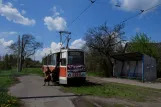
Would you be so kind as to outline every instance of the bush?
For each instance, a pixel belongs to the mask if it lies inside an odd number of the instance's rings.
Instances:
[[[11,64],[7,63],[3,62],[5,61],[0,61],[0,70],[8,70],[12,69]]]

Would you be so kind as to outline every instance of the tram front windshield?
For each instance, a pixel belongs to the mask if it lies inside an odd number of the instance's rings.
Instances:
[[[75,51],[69,51],[68,54],[68,64],[71,65],[84,65],[84,53],[83,52]]]

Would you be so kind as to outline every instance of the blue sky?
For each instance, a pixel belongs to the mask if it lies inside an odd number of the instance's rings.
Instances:
[[[74,48],[79,48],[86,42],[82,39],[84,35],[88,28],[94,27],[102,24],[106,21],[109,27],[119,23],[125,19],[138,13],[140,11],[137,9],[147,9],[161,3],[161,0],[98,0],[77,20],[68,28],[68,26],[86,7],[90,4],[90,0],[3,0],[3,4],[0,8],[0,50],[1,48],[0,54],[4,54],[8,51],[4,48],[17,39],[17,35],[19,34],[21,35],[25,33],[32,34],[38,39],[36,40],[43,42],[44,46],[42,50],[40,50],[36,53],[37,59],[38,59],[50,50],[55,51],[58,47],[59,37],[58,30],[67,30],[72,32],[72,38],[70,46]],[[124,30],[126,34],[127,39],[129,39],[137,33],[135,32],[144,32],[154,40],[159,42],[161,39],[161,21],[158,19],[161,19],[161,7],[152,10],[145,13],[126,22]],[[114,5],[118,3],[123,7],[121,8],[116,8]]]

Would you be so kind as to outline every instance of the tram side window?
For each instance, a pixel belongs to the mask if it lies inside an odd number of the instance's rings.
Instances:
[[[42,58],[43,65],[45,65],[45,58]]]
[[[56,57],[54,53],[52,56],[51,54],[51,65],[56,65]]]
[[[43,64],[46,65],[47,65],[47,57],[43,58]]]
[[[67,53],[65,52],[62,53],[61,64],[62,66],[66,66],[66,61]]]
[[[48,65],[51,65],[51,55],[49,55],[47,61],[48,59]]]
[[[62,66],[66,66],[66,58],[62,58],[61,60],[61,64]]]

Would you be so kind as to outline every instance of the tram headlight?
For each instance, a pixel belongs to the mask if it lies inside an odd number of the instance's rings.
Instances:
[[[85,71],[84,73],[83,71],[81,74],[82,77],[85,77],[86,75]]]
[[[68,77],[71,77],[71,74],[68,74]]]
[[[72,73],[68,73],[68,77],[72,77]]]

